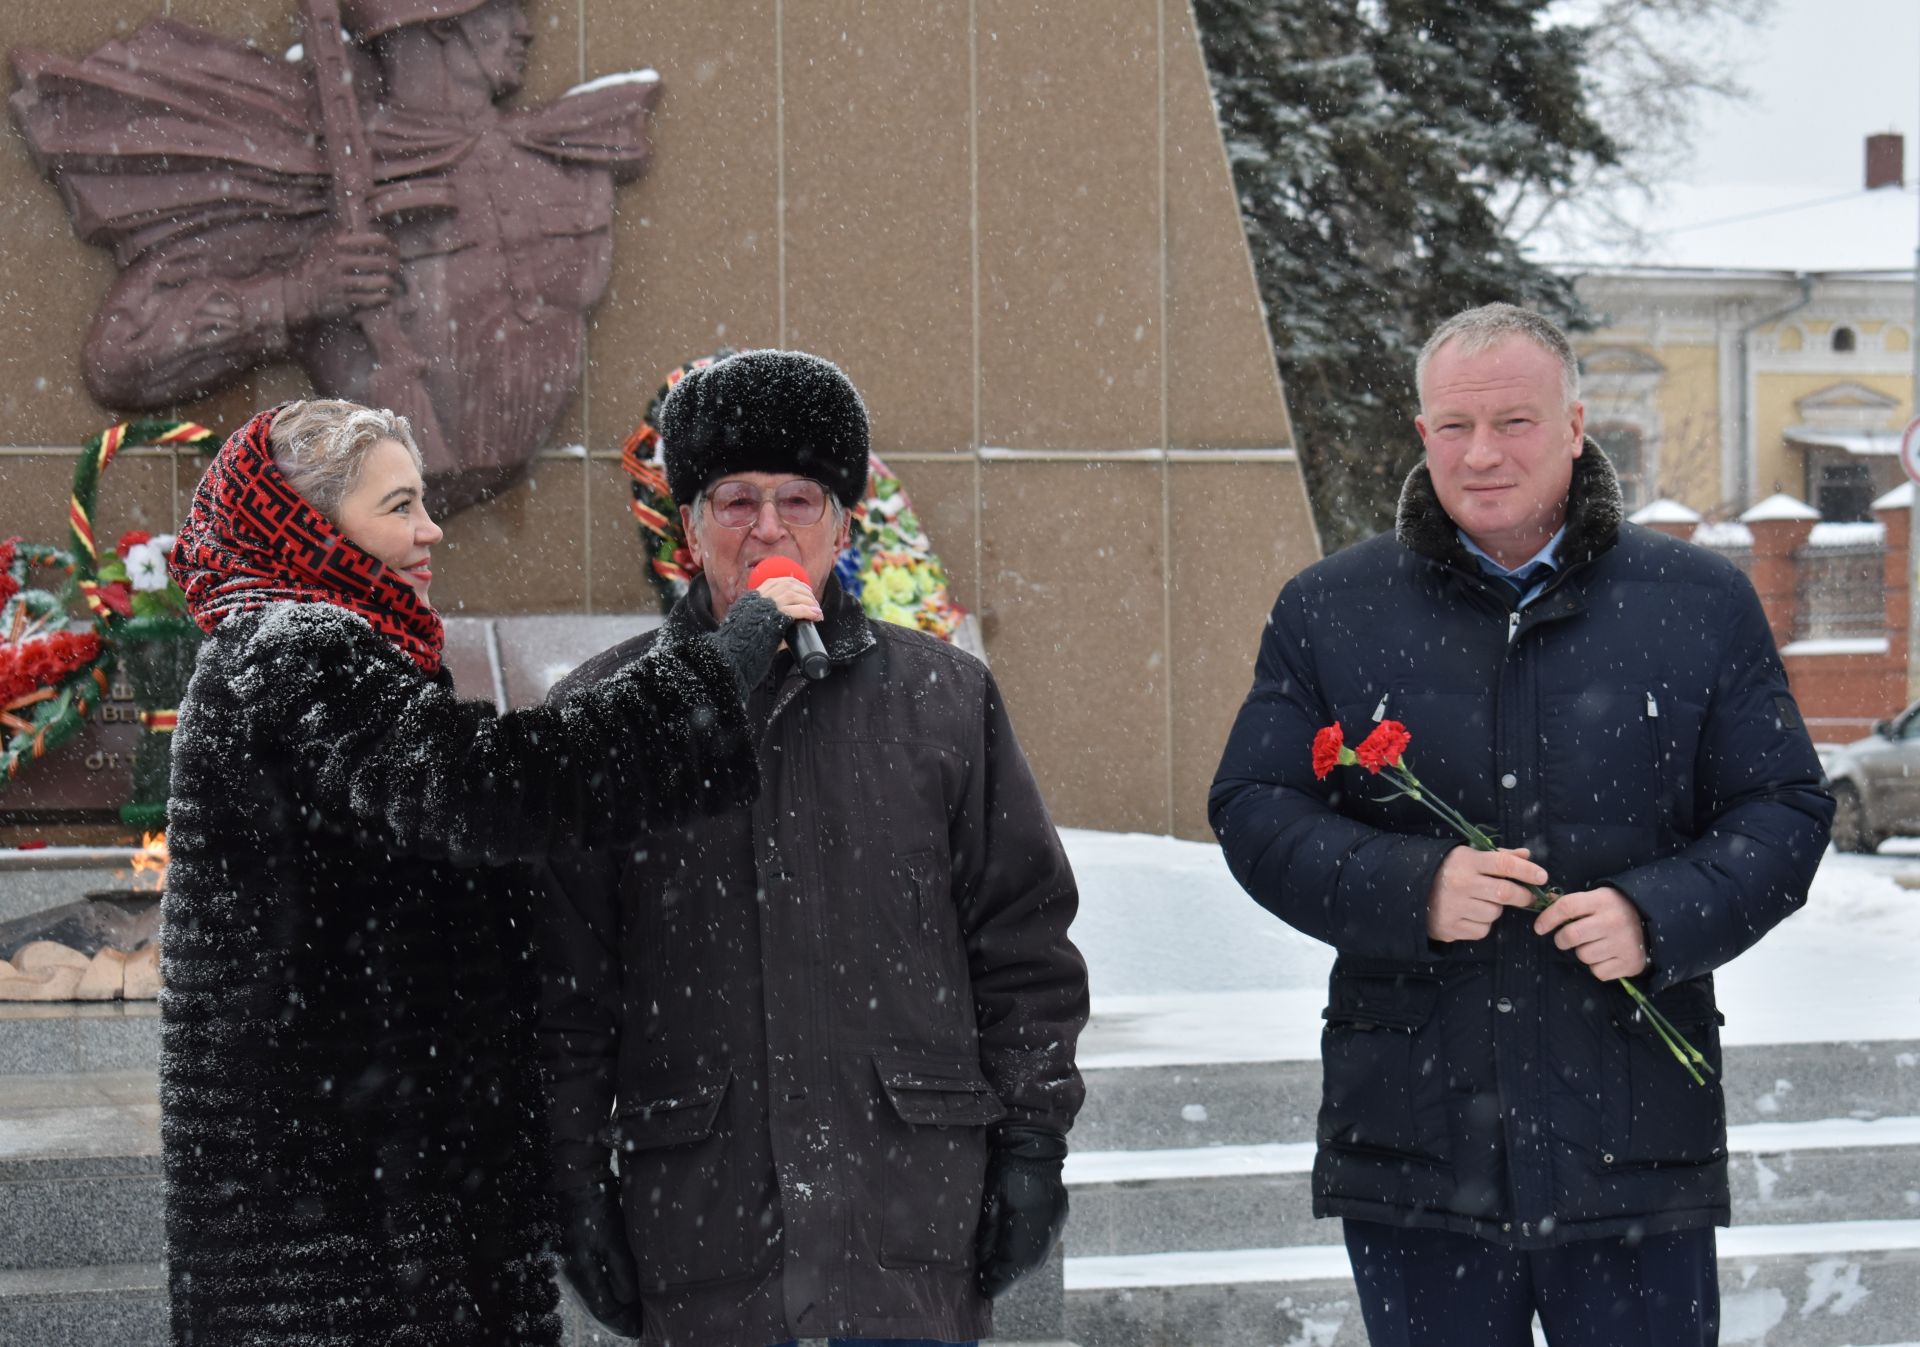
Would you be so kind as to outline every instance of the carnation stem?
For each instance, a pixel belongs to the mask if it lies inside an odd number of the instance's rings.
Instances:
[[[1664,1044],[1697,1085],[1705,1085],[1701,1070],[1714,1074],[1711,1064],[1672,1024],[1635,985],[1630,978],[1619,978],[1618,983],[1634,1002]],[[1492,837],[1444,802],[1433,797],[1402,761],[1386,765],[1407,794],[1454,829],[1476,850],[1491,851],[1498,849]],[[1529,910],[1542,911],[1561,896],[1560,891],[1528,883],[1523,885],[1535,898]]]
[[[1635,1002],[1673,1054],[1688,1071],[1696,1084],[1706,1084],[1699,1071],[1716,1074],[1711,1064],[1678,1030],[1628,978],[1620,978],[1619,983]]]

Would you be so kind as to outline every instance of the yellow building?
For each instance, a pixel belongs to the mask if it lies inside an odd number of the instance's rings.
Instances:
[[[1905,479],[1897,455],[1900,431],[1912,413],[1914,291],[1911,271],[1843,272],[1625,267],[1570,268],[1578,292],[1599,323],[1573,339],[1581,356],[1588,429],[1619,467],[1631,510],[1666,496],[1712,518],[1731,518],[1758,501],[1781,491],[1815,505],[1827,520],[1866,519],[1870,501]]]

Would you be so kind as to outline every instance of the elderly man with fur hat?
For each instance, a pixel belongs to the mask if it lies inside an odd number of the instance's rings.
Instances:
[[[555,858],[550,988],[543,1011],[567,1277],[605,1326],[664,1347],[773,1347],[796,1340],[969,1343],[991,1333],[991,1299],[1046,1258],[1066,1217],[1065,1136],[1084,1095],[1073,1052],[1087,1013],[1085,965],[1067,935],[1078,902],[1073,877],[989,671],[975,659],[926,634],[868,620],[831,576],[867,478],[868,424],[858,393],[834,364],[799,352],[748,351],[685,375],[661,411],[666,471],[700,575],[660,629],[603,653],[561,687],[609,679],[655,643],[690,641],[746,605],[770,624],[784,622],[773,602],[799,579],[750,580],[757,562],[783,556],[806,574],[827,659],[824,677],[808,678],[784,646],[764,675],[742,674],[758,744],[761,793],[754,805],[655,832],[631,852]]]

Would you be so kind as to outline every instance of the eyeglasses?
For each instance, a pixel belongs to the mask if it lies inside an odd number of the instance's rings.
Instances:
[[[746,481],[724,482],[707,494],[710,515],[718,525],[730,529],[748,529],[756,523],[766,502],[771,499],[780,522],[793,527],[810,525],[819,521],[826,509],[827,493],[823,485],[810,479],[800,478],[781,484],[768,496]]]

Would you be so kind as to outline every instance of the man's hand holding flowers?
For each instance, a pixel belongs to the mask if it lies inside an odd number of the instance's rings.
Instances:
[[[1600,981],[1610,981],[1638,976],[1649,966],[1644,927],[1640,913],[1622,892],[1610,886],[1563,895],[1539,915],[1533,930],[1541,936],[1551,935],[1559,948],[1573,952]]]
[[[1535,904],[1535,896],[1525,885],[1544,886],[1548,881],[1547,871],[1530,861],[1527,849],[1501,849],[1485,851],[1462,845],[1447,854],[1436,874],[1428,899],[1427,934],[1438,942],[1475,941],[1486,937],[1502,912],[1508,907],[1527,908]]]

